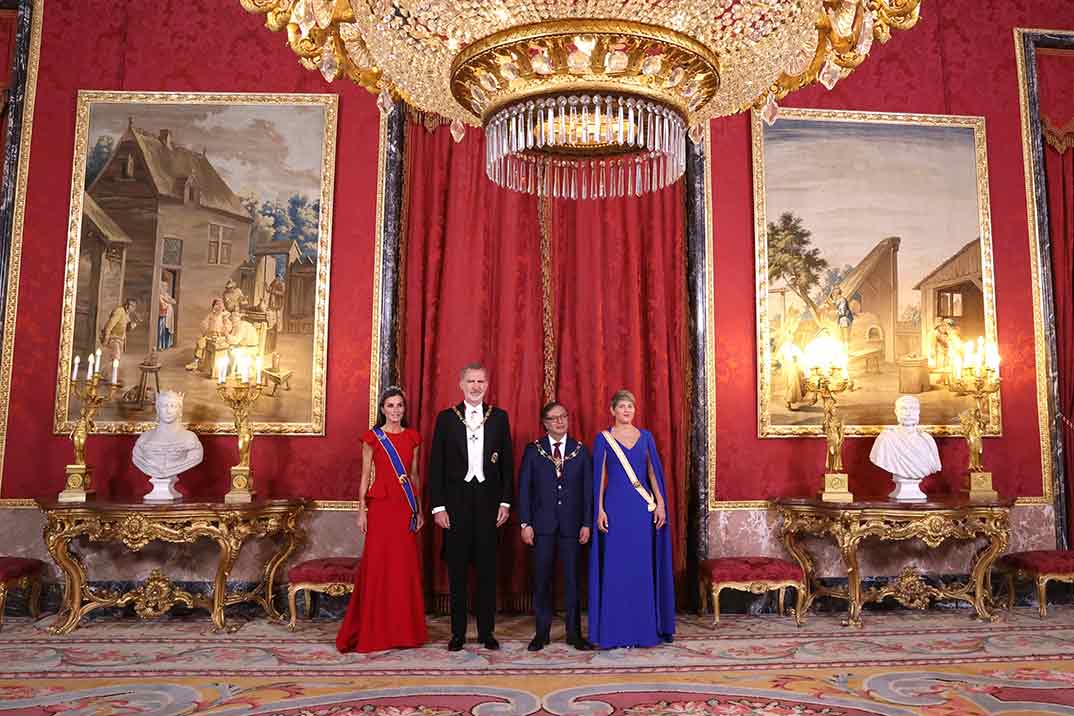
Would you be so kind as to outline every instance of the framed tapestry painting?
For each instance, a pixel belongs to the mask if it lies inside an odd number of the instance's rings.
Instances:
[[[267,388],[249,415],[255,432],[323,434],[331,216],[338,100],[333,95],[145,93],[82,91],[78,97],[66,271],[54,422],[55,432],[70,432],[80,410],[70,380],[84,377],[91,355],[105,377],[117,376],[117,397],[100,408],[96,420],[97,432],[140,432],[153,424],[155,392],[170,389],[184,393],[184,419],[198,432],[232,432],[232,412],[216,393],[223,365],[260,367]]]
[[[822,336],[841,343],[852,387],[837,397],[848,435],[870,435],[895,422],[894,400],[909,393],[921,401],[921,425],[935,434],[960,434],[959,413],[973,407],[973,399],[950,390],[949,377],[962,363],[967,349],[974,353],[996,342],[996,313],[989,208],[984,118],[976,117],[891,114],[781,108],[777,122],[767,127],[755,111],[753,128],[758,354],[758,436],[822,435],[823,407],[800,389],[811,342]],[[989,436],[1001,432],[998,392],[989,399]]]

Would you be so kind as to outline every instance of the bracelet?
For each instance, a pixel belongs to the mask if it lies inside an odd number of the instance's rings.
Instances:
[[[363,512],[367,511],[369,509],[368,508],[365,502],[359,502],[358,505],[358,511]]]

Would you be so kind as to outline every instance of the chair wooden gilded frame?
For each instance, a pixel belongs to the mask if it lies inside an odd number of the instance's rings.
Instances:
[[[785,593],[788,586],[796,589],[796,603],[793,614],[797,626],[801,626],[807,600],[807,591],[801,566],[786,560],[768,557],[729,557],[702,561],[699,567],[699,605],[703,613],[707,599],[711,601],[713,612],[713,629],[720,621],[719,596],[725,588],[757,594],[778,590],[778,606],[781,617],[785,614]]]
[[[21,589],[28,593],[28,606],[30,615],[33,619],[37,619],[40,613],[40,603],[42,588],[42,577],[45,564],[40,560],[30,558],[10,557],[0,557],[0,630],[3,626],[5,606],[8,592],[14,589]]]
[[[1043,620],[1047,615],[1047,586],[1049,582],[1056,581],[1074,584],[1074,550],[1036,550],[1006,554],[998,560],[993,567],[994,572],[1005,577],[1007,594],[1007,608],[1009,612],[1014,606],[1016,581],[1033,581],[1036,586],[1039,616]]]
[[[297,594],[303,591],[307,592],[307,618],[316,617],[318,596],[324,594],[335,597],[352,594],[355,584],[355,576],[360,562],[359,558],[337,557],[308,560],[293,566],[288,572],[288,598],[289,618],[288,629],[294,631],[297,627]]]

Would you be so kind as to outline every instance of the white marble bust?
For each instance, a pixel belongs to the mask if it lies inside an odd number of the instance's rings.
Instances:
[[[922,479],[940,470],[941,466],[937,447],[933,437],[918,426],[920,415],[920,401],[913,396],[905,395],[895,400],[895,414],[899,424],[895,427],[885,428],[876,439],[870,453],[870,462],[892,473],[896,488],[888,497],[901,501],[925,501],[927,497],[921,490],[919,484]]]
[[[169,390],[158,392],[156,399],[157,426],[139,436],[134,447],[132,457],[134,465],[149,477],[153,490],[144,497],[144,501],[171,501],[183,497],[174,487],[180,473],[197,465],[203,460],[203,448],[196,434],[184,427],[181,421],[184,394]]]

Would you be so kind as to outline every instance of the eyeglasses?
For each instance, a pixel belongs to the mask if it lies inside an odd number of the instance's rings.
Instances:
[[[554,422],[565,421],[569,418],[567,413],[562,413],[564,414],[550,415],[547,416],[543,419],[548,422]]]

